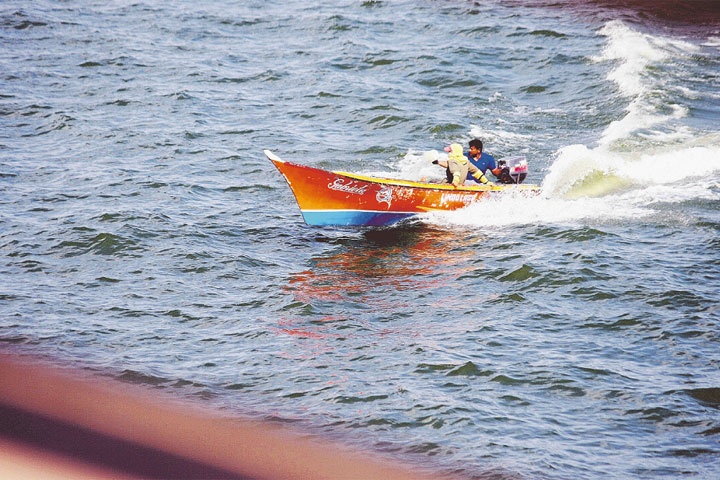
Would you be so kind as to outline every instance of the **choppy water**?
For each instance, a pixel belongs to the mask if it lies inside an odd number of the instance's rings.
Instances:
[[[3,350],[35,353],[234,411],[294,422],[319,433],[424,466],[459,472],[469,477],[530,478],[716,478],[720,473],[720,182],[720,14],[711,2],[659,2],[655,14],[644,6],[611,8],[613,2],[300,2],[66,2],[8,0],[0,4],[0,336]],[[529,180],[544,186],[542,199],[506,198],[386,230],[315,229],[305,226],[286,184],[261,153],[268,147],[287,159],[321,167],[416,178],[443,174],[424,160],[422,152],[478,135],[495,156],[526,155],[532,164]]]

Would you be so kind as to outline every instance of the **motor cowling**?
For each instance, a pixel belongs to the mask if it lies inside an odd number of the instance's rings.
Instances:
[[[510,157],[512,158],[503,159],[498,161],[498,167],[502,170],[498,178],[499,183],[506,184],[519,184],[524,181],[528,173],[528,164],[525,157]]]

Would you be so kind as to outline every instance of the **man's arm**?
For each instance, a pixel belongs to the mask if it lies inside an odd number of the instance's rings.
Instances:
[[[474,164],[470,163],[468,170],[472,177],[480,181],[480,183],[490,185],[495,185],[491,182],[490,182],[481,170],[477,168]]]

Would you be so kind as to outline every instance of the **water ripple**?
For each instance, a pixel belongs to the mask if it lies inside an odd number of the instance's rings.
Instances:
[[[197,399],[202,404],[294,424],[327,436],[476,478],[714,478],[718,433],[718,203],[716,114],[717,42],[707,36],[671,37],[678,24],[657,31],[647,19],[667,16],[669,1],[638,18],[628,1],[617,14],[596,2],[451,4],[394,2],[343,2],[328,4],[253,2],[87,4],[6,0],[0,8],[0,32],[3,91],[0,96],[0,276],[0,331],[2,349],[47,355],[121,380]],[[331,169],[422,176],[428,168],[415,153],[480,136],[496,157],[523,155],[532,161],[532,181],[555,180],[569,195],[486,203],[436,223],[425,218],[388,229],[318,229],[305,226],[287,185],[261,154],[268,147],[297,162]],[[649,86],[645,94],[629,99],[614,80],[625,57],[603,60],[615,40],[612,26],[632,39],[621,44],[621,54],[662,54],[631,78]],[[608,128],[640,126],[613,144],[604,144]],[[625,17],[624,30],[608,20]]]

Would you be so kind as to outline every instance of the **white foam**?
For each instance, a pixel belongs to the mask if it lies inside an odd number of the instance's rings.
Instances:
[[[627,114],[622,119],[611,122],[602,134],[599,144],[605,146],[629,137],[634,133],[643,131],[659,125],[664,124],[671,120],[683,118],[687,115],[687,108],[679,105],[665,105],[672,111],[668,114],[664,114],[658,113],[657,107],[653,105],[649,105],[643,98],[637,98],[631,102],[626,110]],[[676,133],[672,131],[668,135],[673,135]]]
[[[505,96],[500,92],[495,92],[492,96],[488,97],[488,102],[491,103],[505,99]]]
[[[712,36],[713,37],[709,37],[705,43],[702,44],[705,46],[712,47],[716,47],[720,49],[720,37]]]
[[[681,148],[645,154],[641,154],[637,160],[633,159],[627,162],[625,166],[626,174],[641,184],[661,185],[675,183],[694,178],[706,177],[720,173],[720,147],[698,147]]]
[[[624,117],[609,124],[602,134],[597,147],[592,148],[582,145],[571,145],[558,150],[557,157],[543,183],[546,192],[551,195],[584,194],[594,196],[607,194],[633,186],[646,186],[673,183],[697,176],[717,174],[720,167],[720,140],[717,135],[696,139],[696,133],[679,121],[688,115],[688,108],[678,104],[670,104],[659,99],[676,96],[671,94],[678,91],[691,98],[694,93],[689,88],[672,84],[662,72],[651,72],[649,67],[658,62],[666,62],[697,50],[695,46],[680,40],[669,39],[636,32],[620,21],[611,21],[598,33],[608,37],[607,46],[597,61],[617,60],[619,64],[608,74],[608,79],[618,84],[622,93],[631,98]]]
[[[654,185],[672,184],[695,178],[716,176],[720,171],[720,145],[696,145],[697,140],[682,144],[650,150],[618,153],[601,148],[590,149],[583,145],[571,145],[560,150],[557,157],[543,183],[543,189],[546,194],[552,196],[564,196],[575,188],[581,190],[574,195],[582,194],[596,196],[609,193],[631,186],[642,187]]]
[[[570,145],[560,150],[542,184],[544,193],[549,196],[560,197],[566,194],[573,187],[596,172],[603,175],[611,174],[615,162],[612,156],[598,150],[591,150],[583,145]]]
[[[669,122],[683,118],[687,115],[689,109],[667,99],[681,97],[692,98],[698,95],[686,86],[673,86],[672,82],[678,80],[666,74],[658,74],[652,67],[665,64],[697,51],[699,47],[684,41],[645,34],[635,31],[620,21],[611,21],[597,33],[607,37],[607,44],[601,55],[592,59],[598,62],[614,62],[614,67],[608,74],[607,79],[618,85],[620,93],[630,99],[625,116],[609,124],[599,140],[599,146],[610,146],[614,143],[630,137],[632,133],[640,132],[640,135],[647,135],[646,129],[656,128],[652,134],[656,140],[662,140],[660,126],[667,128]],[[678,132],[670,128],[669,137],[677,136]]]
[[[609,73],[608,78],[616,83],[624,95],[634,97],[647,92],[650,86],[646,81],[645,72],[648,66],[662,61],[673,55],[681,53],[689,53],[697,51],[698,47],[688,42],[644,34],[633,30],[621,21],[615,20],[605,25],[598,33],[608,37],[608,42],[601,55],[592,59],[599,62],[610,61],[618,62],[617,67]]]
[[[609,202],[605,199],[595,198],[585,198],[573,200],[544,197],[531,197],[515,195],[502,195],[497,198],[479,202],[464,209],[450,212],[433,212],[422,215],[425,221],[443,226],[455,225],[468,226],[480,226],[486,229],[528,225],[579,224],[601,221],[614,221],[638,218],[652,214],[652,210],[633,204],[623,204],[619,206],[614,202]]]
[[[392,173],[384,172],[369,172],[370,175],[389,178],[395,178],[416,181],[438,181],[445,177],[445,170],[441,167],[432,163],[433,159],[443,160],[447,160],[447,154],[433,149],[425,150],[416,150],[410,149],[405,155],[394,164]]]

